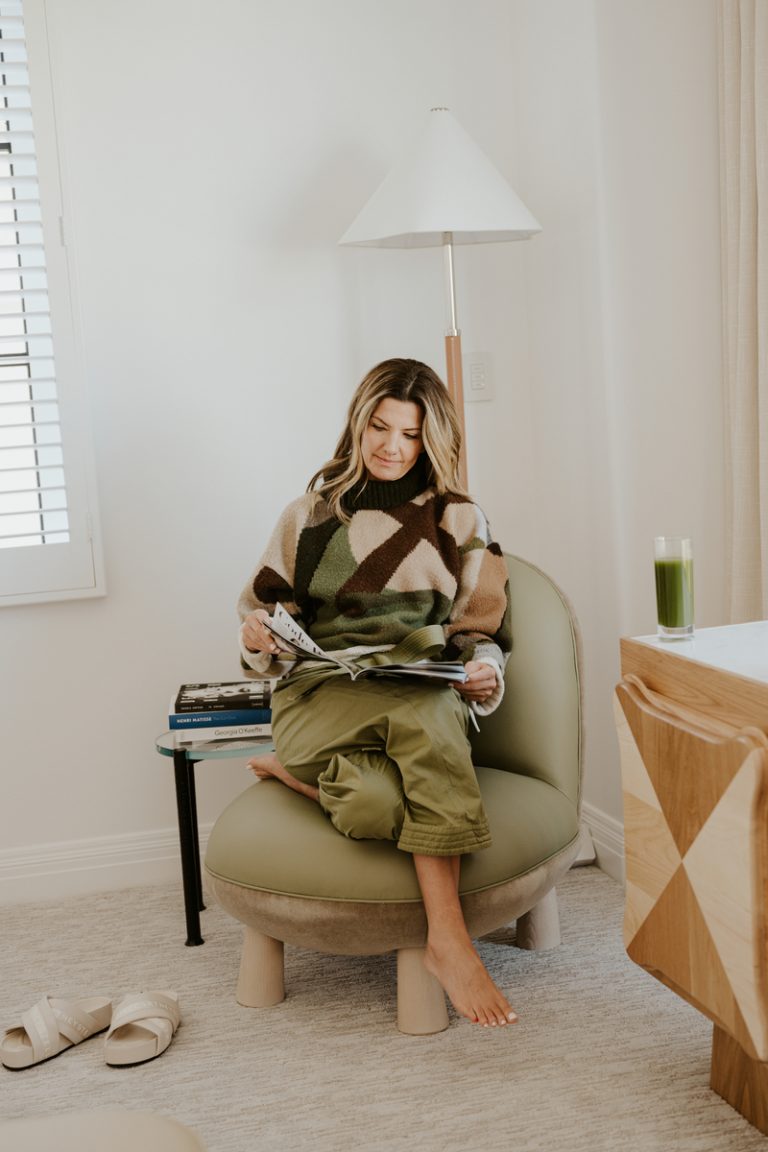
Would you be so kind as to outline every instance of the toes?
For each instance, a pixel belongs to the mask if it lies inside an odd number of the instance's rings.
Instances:
[[[504,1001],[503,1003],[497,1006],[497,1016],[499,1024],[506,1027],[508,1024],[517,1022],[518,1017],[516,1012],[512,1009],[508,1002]]]
[[[506,1026],[508,1023],[507,1012],[505,1006],[498,1006],[495,1010],[497,1014],[497,1021],[500,1026]]]
[[[484,1027],[497,1027],[497,1020],[493,1011],[489,1011],[483,1006],[479,1006],[469,1018],[474,1020],[474,1022]]]
[[[509,1024],[517,1022],[518,1016],[505,1001],[503,1004],[495,1003],[488,1006],[477,1006],[474,1011],[471,1010],[465,1014],[467,1018],[484,1027],[494,1028],[499,1027],[505,1027]]]

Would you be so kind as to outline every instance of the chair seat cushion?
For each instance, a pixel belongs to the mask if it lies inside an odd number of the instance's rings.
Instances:
[[[293,792],[276,781],[267,780],[248,788],[221,813],[210,834],[205,861],[207,870],[217,878],[252,889],[316,899],[382,902],[421,901],[411,857],[389,841],[353,840],[339,834],[316,803]],[[476,893],[504,883],[537,867],[568,845],[578,835],[578,814],[575,804],[553,786],[538,779],[501,770],[479,767],[476,771],[494,839],[490,848],[462,858],[461,893]]]

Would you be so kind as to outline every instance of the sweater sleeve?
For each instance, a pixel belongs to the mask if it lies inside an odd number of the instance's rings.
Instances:
[[[479,715],[489,715],[500,703],[504,690],[503,673],[512,645],[508,572],[501,549],[492,536],[488,522],[479,506],[468,503],[453,505],[452,530],[457,540],[459,551],[459,582],[449,620],[445,628],[448,652],[457,654],[464,662],[483,661],[495,669],[497,682],[496,691],[486,703],[472,705]]]
[[[292,615],[299,615],[294,586],[297,547],[300,534],[317,497],[308,494],[291,503],[282,514],[252,575],[240,594],[237,609],[240,620],[239,644],[242,667],[256,672],[261,676],[280,677],[292,668],[295,662],[293,658],[282,660],[272,658],[268,653],[248,651],[242,641],[242,623],[248,614],[258,609],[263,609],[272,614],[278,601]]]

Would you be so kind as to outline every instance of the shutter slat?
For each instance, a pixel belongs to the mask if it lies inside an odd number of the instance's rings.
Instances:
[[[0,473],[7,474],[25,472],[38,472],[42,473],[55,470],[61,471],[61,463],[26,465],[0,466]]]
[[[0,381],[0,396],[4,388],[8,391],[22,387],[28,388],[33,386],[41,391],[36,395],[26,395],[19,399],[3,400],[2,405],[22,403],[42,403],[56,401],[55,392],[44,396],[39,393],[43,391],[41,385],[52,385],[54,381],[47,381],[41,378],[35,379],[25,377],[14,381]]]
[[[43,356],[39,358],[29,356],[17,356],[10,354],[13,361],[13,367],[28,366],[32,366],[37,363],[39,359],[43,360],[50,359],[50,356]],[[3,358],[0,355],[0,369],[4,366]]]
[[[22,186],[28,194],[33,189],[37,189],[37,182],[32,176],[16,174],[15,176],[3,174],[0,174],[0,187],[5,187],[11,190],[15,190]],[[38,204],[39,200],[36,196],[18,197],[19,202],[24,202],[25,199]],[[9,198],[2,203],[13,203]],[[0,164],[4,160],[0,155]]]
[[[14,489],[12,493],[0,493],[0,501],[5,496],[11,495],[16,496],[22,496],[35,495],[39,496],[44,495],[49,496],[58,492],[62,492],[62,498],[65,494],[65,489],[63,485],[52,485],[48,487],[33,486],[31,487]]]
[[[37,532],[28,532],[18,533],[8,538],[4,537],[0,534],[0,548],[4,547],[15,546],[16,542],[27,540],[31,542],[32,538],[38,541],[42,544],[47,543],[67,542],[69,538],[68,530],[64,529],[56,530],[48,530],[42,529]],[[47,540],[50,537],[55,537],[56,539]]]
[[[41,311],[21,310],[17,312],[3,312],[0,306],[0,326],[4,320],[15,320],[40,319],[38,318],[50,319],[50,314],[46,311]]]

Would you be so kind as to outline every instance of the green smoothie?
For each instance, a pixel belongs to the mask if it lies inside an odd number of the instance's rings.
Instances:
[[[658,621],[661,626],[667,628],[687,628],[693,626],[694,612],[693,581],[693,559],[671,558],[655,560],[655,575],[657,602]]]

